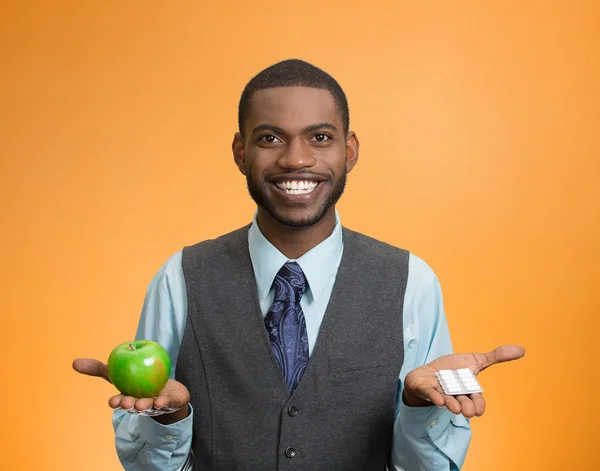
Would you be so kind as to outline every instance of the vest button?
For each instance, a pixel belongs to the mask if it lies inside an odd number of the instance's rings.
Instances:
[[[298,414],[299,410],[296,406],[290,406],[288,410],[288,414],[292,417],[294,417]]]
[[[291,458],[295,457],[297,453],[295,449],[291,447],[287,447],[285,451],[285,456],[289,458]]]

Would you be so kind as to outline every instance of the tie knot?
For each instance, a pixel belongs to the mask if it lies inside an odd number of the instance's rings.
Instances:
[[[277,274],[274,282],[275,294],[274,301],[285,301],[295,303],[299,303],[308,286],[305,275],[299,265],[295,262],[288,262],[282,266],[282,267]]]

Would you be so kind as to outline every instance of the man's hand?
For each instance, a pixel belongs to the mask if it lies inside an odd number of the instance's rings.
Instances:
[[[183,419],[188,416],[188,404],[190,400],[190,396],[187,389],[183,384],[171,379],[169,379],[166,385],[157,397],[153,398],[143,398],[139,399],[121,394],[113,396],[109,399],[109,405],[114,409],[120,408],[126,410],[133,408],[139,411],[143,411],[152,407],[159,409],[165,407],[180,409],[172,413],[154,417],[153,418],[160,423],[167,424],[173,423]],[[95,359],[90,359],[80,358],[73,361],[73,368],[78,372],[82,374],[104,378],[106,381],[111,382],[108,376],[107,365]]]
[[[455,414],[461,413],[466,417],[481,416],[485,409],[485,401],[482,394],[478,394],[451,396],[445,395],[435,375],[438,370],[454,370],[462,368],[469,368],[476,376],[482,371],[490,366],[495,364],[518,359],[524,356],[525,350],[522,346],[514,345],[505,345],[487,353],[449,354],[439,358],[428,364],[411,371],[405,378],[403,400],[406,405],[414,407],[430,406],[434,404],[440,407],[445,407]]]

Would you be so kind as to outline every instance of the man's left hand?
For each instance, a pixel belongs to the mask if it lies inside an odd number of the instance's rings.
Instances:
[[[441,357],[428,364],[411,371],[405,378],[403,396],[403,400],[406,405],[414,407],[419,407],[435,405],[447,408],[455,414],[461,414],[468,418],[482,415],[485,409],[485,401],[482,394],[476,394],[452,396],[444,394],[435,373],[441,370],[454,370],[462,368],[469,368],[475,376],[485,369],[495,364],[515,360],[524,356],[525,350],[522,346],[514,345],[503,345],[488,353],[449,354]]]

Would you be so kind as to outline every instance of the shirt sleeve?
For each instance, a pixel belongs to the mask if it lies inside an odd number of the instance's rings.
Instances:
[[[471,431],[469,421],[461,415],[456,415],[445,408],[433,407],[409,407],[402,402],[403,383],[407,373],[453,351],[444,309],[440,284],[435,274],[425,262],[411,254],[409,264],[409,276],[405,295],[404,310],[404,361],[400,374],[391,465],[392,471],[454,471],[461,470],[471,438]]]
[[[190,453],[192,437],[193,409],[189,404],[189,415],[184,419],[171,425],[162,425],[150,417],[132,415],[122,410],[115,410],[112,421],[114,429],[117,454],[122,465],[126,471],[174,471],[180,469]],[[147,339],[156,341],[164,347],[169,354],[172,363],[171,378],[174,379],[177,360],[186,320],[187,308],[187,298],[181,264],[182,253],[178,252],[167,261],[152,280],[147,291],[135,339]]]

